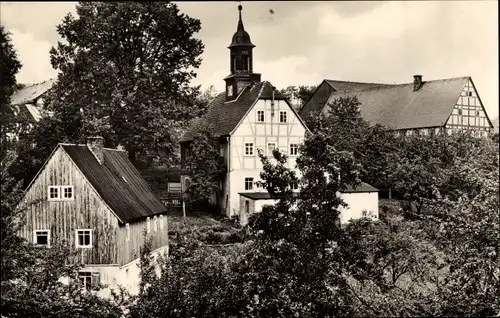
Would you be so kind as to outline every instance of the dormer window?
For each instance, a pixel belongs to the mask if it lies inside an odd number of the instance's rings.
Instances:
[[[228,85],[227,88],[227,95],[228,97],[232,97],[233,95],[233,85]]]

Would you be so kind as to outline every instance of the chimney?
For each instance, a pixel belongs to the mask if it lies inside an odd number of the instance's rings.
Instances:
[[[421,88],[422,84],[422,75],[414,75],[414,86],[413,91],[417,91]]]
[[[103,137],[99,136],[93,136],[87,138],[87,146],[92,153],[93,153],[97,160],[101,165],[104,163],[104,156],[103,151],[104,145],[104,141]]]

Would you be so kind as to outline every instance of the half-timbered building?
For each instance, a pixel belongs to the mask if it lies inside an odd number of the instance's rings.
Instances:
[[[230,51],[230,75],[225,78],[226,86],[225,91],[221,93],[209,104],[207,113],[186,132],[181,141],[181,150],[182,162],[186,158],[189,145],[193,138],[193,131],[200,122],[210,123],[214,129],[214,137],[218,140],[220,147],[220,155],[226,166],[226,172],[221,178],[221,192],[216,194],[220,209],[227,217],[247,215],[259,210],[264,202],[270,199],[267,190],[257,187],[255,183],[260,180],[260,173],[262,169],[262,164],[258,156],[258,149],[262,150],[267,155],[271,154],[274,149],[278,149],[288,155],[288,167],[294,169],[299,146],[303,141],[307,129],[304,123],[284,96],[278,92],[269,81],[261,81],[261,74],[253,73],[253,46],[248,33],[244,30],[241,14],[242,7],[239,5],[239,18],[237,30],[229,47]]]
[[[362,118],[373,124],[379,124],[397,132],[409,135],[414,134],[434,134],[442,132],[451,133],[462,130],[469,130],[478,136],[486,136],[491,133],[493,127],[476,88],[470,76],[429,81],[423,81],[421,75],[415,75],[413,83],[397,84],[367,83],[330,80],[324,80],[318,87],[314,94],[299,112],[302,117],[315,112],[327,112],[329,103],[342,96],[356,96],[361,104],[360,109]]]
[[[23,237],[41,247],[49,247],[57,243],[67,242],[77,252],[75,261],[86,265],[80,274],[82,282],[87,286],[98,281],[107,284],[111,288],[121,285],[135,293],[138,283],[138,269],[137,265],[140,249],[144,242],[143,231],[152,238],[153,250],[160,252],[168,248],[167,220],[165,207],[155,196],[146,182],[129,160],[126,151],[104,148],[103,137],[92,137],[85,145],[67,144],[59,144],[54,150],[26,190],[24,200],[26,214],[25,223],[21,231]]]

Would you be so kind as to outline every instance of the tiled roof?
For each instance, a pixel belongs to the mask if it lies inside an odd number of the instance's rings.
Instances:
[[[454,78],[430,81],[425,81],[419,90],[413,92],[413,83],[399,84],[377,84],[367,83],[369,87],[363,87],[362,83],[356,83],[350,91],[336,92],[332,93],[327,103],[341,96],[351,96],[355,95],[361,103],[360,109],[363,119],[374,124],[379,124],[392,129],[407,129],[427,127],[436,127],[444,125],[459,98],[460,94],[470,77],[459,77]],[[318,110],[322,109],[325,105],[315,105]]]
[[[361,115],[365,120],[374,124],[379,124],[394,129],[407,129],[425,127],[435,127],[444,125],[451,113],[460,96],[461,92],[469,79],[469,77],[455,78],[423,82],[423,84],[419,90],[413,91],[413,83],[385,86],[355,91],[346,94],[356,95],[361,103]],[[334,92],[328,101],[331,101],[340,95],[346,95]]]
[[[129,222],[149,216],[165,212],[166,208],[153,193],[150,187],[130,161],[127,156],[126,152],[117,150],[108,149],[104,149],[104,164],[100,164],[91,152],[86,145],[74,145],[62,144],[60,145],[73,161],[98,193],[103,200],[123,222]]]
[[[335,89],[335,91],[340,92],[358,90],[376,87],[385,86],[389,85],[391,84],[375,83],[353,82],[347,81],[329,80],[325,80],[331,87]]]
[[[33,102],[34,100],[42,95],[50,89],[53,85],[55,81],[54,79],[50,79],[41,83],[33,84],[24,88],[18,90],[14,92],[11,96],[11,105],[19,105]]]
[[[241,91],[238,97],[234,100],[226,102],[225,96],[225,92],[220,93],[209,105],[206,114],[199,119],[194,121],[191,126],[182,138],[180,142],[190,141],[193,137],[192,133],[196,127],[201,122],[206,122],[212,125],[215,130],[215,136],[222,136],[229,135],[237,126],[241,120],[252,106],[260,99],[272,99],[272,84],[266,81],[262,82],[247,86]],[[275,91],[275,100],[285,100],[285,97],[277,91]]]

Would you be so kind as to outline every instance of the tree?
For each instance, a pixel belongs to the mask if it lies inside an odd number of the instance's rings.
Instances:
[[[308,86],[302,85],[298,86],[289,86],[279,91],[292,103],[296,110],[298,110],[309,100],[316,90],[317,86]]]
[[[10,106],[10,96],[15,90],[17,84],[16,79],[16,75],[22,66],[18,59],[16,52],[11,42],[10,35],[5,29],[3,25],[0,25],[0,45],[1,49],[0,56],[0,130],[1,142],[0,159],[3,160],[8,150],[13,148],[13,144],[12,135],[16,135],[18,131],[16,124],[18,123],[18,119],[14,111]]]
[[[197,120],[196,128],[193,132],[193,141],[186,145],[187,149],[186,161],[184,162],[183,173],[190,177],[190,181],[186,191],[191,200],[198,200],[207,201],[214,195],[218,195],[220,190],[221,177],[226,170],[226,166],[221,160],[218,140],[214,138],[213,127],[207,124]]]
[[[77,17],[68,14],[57,28],[58,33],[67,43],[60,43],[50,51],[52,65],[60,74],[47,101],[56,118],[80,133],[73,135],[63,128],[58,138],[63,139],[67,138],[74,142],[83,142],[86,136],[98,134],[104,137],[107,145],[114,147],[120,144],[128,151],[130,159],[138,166],[169,165],[177,163],[179,159],[177,143],[188,120],[199,115],[203,109],[195,102],[199,89],[187,86],[195,74],[193,69],[200,66],[203,44],[192,36],[200,30],[200,21],[179,12],[177,5],[170,2],[156,2],[152,3],[134,2],[121,3],[113,2],[80,2],[77,6]]]

